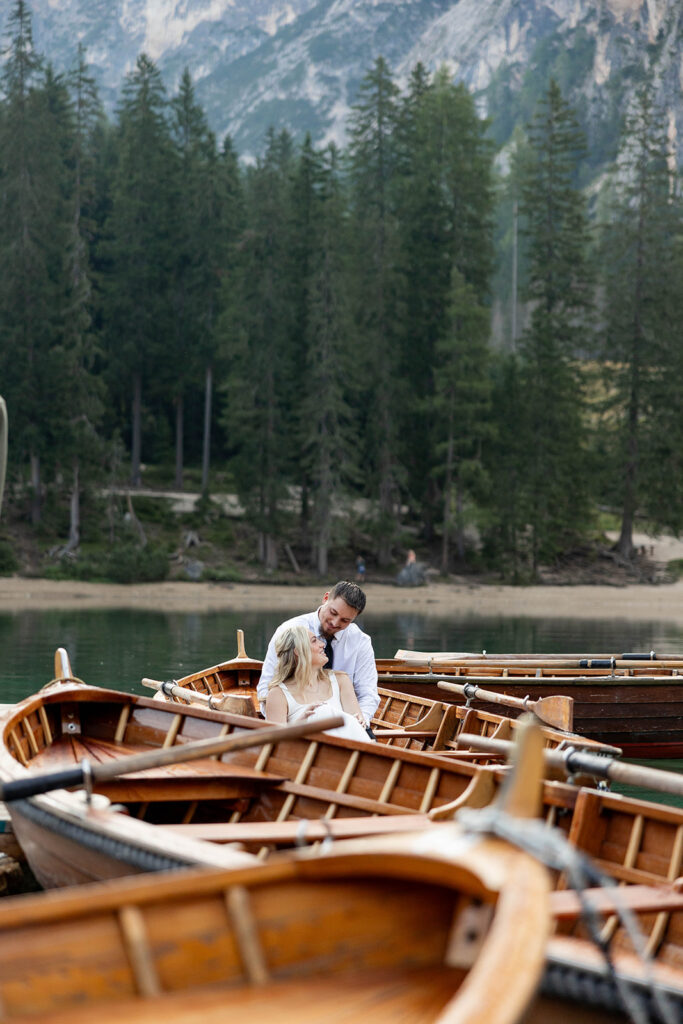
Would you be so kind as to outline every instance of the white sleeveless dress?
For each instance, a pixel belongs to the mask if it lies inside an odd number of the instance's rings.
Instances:
[[[328,717],[332,714],[341,714],[344,719],[344,725],[330,730],[326,730],[327,734],[366,742],[370,740],[369,735],[360,723],[354,716],[342,708],[339,685],[334,672],[330,671],[329,676],[332,689],[332,695],[328,700],[321,703],[306,720],[311,721]],[[285,684],[281,682],[279,685],[285,695],[288,711],[287,722],[292,723],[302,718],[309,704],[301,704],[296,701]]]

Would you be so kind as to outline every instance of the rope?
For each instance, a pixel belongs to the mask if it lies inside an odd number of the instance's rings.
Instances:
[[[618,897],[619,888],[614,880],[598,868],[585,854],[571,846],[564,834],[542,821],[513,818],[494,805],[482,809],[462,808],[456,815],[457,819],[467,831],[496,836],[527,852],[548,867],[567,874],[572,888],[576,891],[581,904],[582,914],[592,940],[603,954],[607,969],[623,1005],[634,1024],[648,1024],[649,1017],[643,1003],[615,967],[608,945],[600,936],[601,916],[595,905],[586,897],[585,890],[592,885],[610,889],[614,896],[614,908],[642,964],[647,985],[663,1024],[679,1024],[679,1019],[670,1000],[656,981],[652,973],[653,957],[648,954],[645,940],[635,915]]]
[[[93,832],[87,828],[72,821],[65,821],[57,815],[27,799],[22,799],[11,804],[21,815],[48,830],[113,859],[144,872],[153,872],[175,870],[197,863],[191,859],[169,852],[162,854],[136,846],[123,840]]]
[[[47,689],[52,686],[58,684],[64,684],[73,683],[84,686],[88,685],[81,679],[74,676],[63,676],[59,677],[56,677],[51,680],[40,688],[40,692]]]

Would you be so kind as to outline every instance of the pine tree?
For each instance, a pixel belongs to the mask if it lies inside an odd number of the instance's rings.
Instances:
[[[278,565],[277,546],[282,533],[283,503],[296,451],[290,440],[296,436],[291,407],[286,400],[288,383],[292,376],[291,345],[292,311],[289,302],[289,281],[286,273],[290,218],[289,201],[292,166],[292,141],[285,132],[277,136],[273,130],[268,133],[266,153],[248,173],[245,184],[246,226],[239,243],[240,261],[224,299],[221,327],[225,359],[230,368],[223,390],[226,402],[221,420],[228,437],[239,495],[259,533],[259,557],[270,571]]]
[[[400,494],[403,472],[398,460],[398,376],[399,370],[398,309],[401,284],[397,268],[398,224],[396,211],[398,91],[386,62],[380,56],[361,82],[358,102],[353,109],[350,125],[350,168],[352,191],[355,284],[354,295],[359,349],[364,355],[361,369],[366,380],[371,383],[365,396],[368,477],[373,481],[378,511],[375,527],[377,556],[380,567],[389,565],[398,529]]]
[[[472,98],[462,86],[454,86],[446,69],[441,69],[431,83],[419,64],[413,72],[399,127],[401,146],[400,210],[401,256],[404,280],[402,319],[402,376],[407,385],[402,396],[403,422],[401,432],[405,462],[409,472],[409,487],[428,531],[440,503],[435,474],[425,472],[425,454],[435,450],[435,419],[430,399],[435,393],[436,344],[448,330],[448,310],[452,271],[455,267],[481,303],[486,299],[492,263],[491,217],[493,204],[491,147],[485,136],[486,123],[479,118]]]
[[[213,226],[204,256],[208,287],[207,302],[202,319],[203,337],[201,352],[204,363],[204,417],[202,441],[202,467],[201,488],[204,495],[209,494],[209,472],[211,453],[214,377],[217,371],[223,374],[229,353],[223,342],[220,320],[222,304],[231,302],[230,293],[239,291],[238,254],[237,247],[244,227],[245,211],[242,178],[237,155],[227,135],[220,151],[212,161],[208,169],[207,193],[210,198],[210,204],[206,211]]]
[[[359,441],[347,395],[354,385],[353,347],[349,344],[353,331],[348,289],[346,205],[340,182],[337,153],[333,146],[316,165],[313,179],[316,185],[310,223],[315,244],[311,253],[307,294],[306,337],[307,349],[301,410],[302,436],[305,454],[304,465],[311,482],[313,509],[312,520],[316,570],[321,577],[327,575],[329,550],[333,535],[333,515],[342,507],[344,496],[357,477],[356,453]]]
[[[8,21],[9,42],[2,74],[4,99],[0,129],[0,327],[0,371],[12,425],[12,455],[18,462],[29,461],[32,502],[31,515],[34,524],[40,520],[42,488],[41,462],[51,449],[50,433],[52,422],[44,410],[49,407],[53,382],[60,369],[55,354],[60,333],[65,284],[62,256],[65,247],[66,211],[64,188],[63,139],[56,96],[61,88],[52,75],[43,72],[43,61],[34,49],[30,16],[26,2],[16,0]]]
[[[176,421],[175,440],[175,488],[183,489],[185,393],[189,386],[197,386],[207,366],[211,364],[213,313],[218,285],[217,266],[222,224],[216,220],[217,202],[216,145],[202,109],[196,102],[191,78],[186,68],[181,80],[179,92],[172,102],[173,121],[172,125],[178,160],[175,204],[178,212],[175,227],[175,269],[172,293],[174,314],[173,334],[168,347],[168,358],[170,374],[169,387],[174,399]]]
[[[76,64],[69,77],[70,97],[64,111],[66,122],[69,221],[66,260],[68,286],[61,353],[64,410],[60,418],[59,445],[61,458],[69,468],[70,490],[70,529],[66,552],[78,547],[80,540],[80,505],[83,486],[100,477],[103,445],[99,430],[103,409],[103,381],[94,371],[99,346],[93,323],[93,276],[91,253],[95,240],[96,225],[94,220],[95,192],[96,137],[104,118],[93,77],[89,72],[83,47],[79,45]]]
[[[461,562],[465,559],[465,521],[464,506],[467,493],[475,494],[481,490],[485,473],[482,457],[482,444],[490,435],[491,427],[489,415],[490,385],[487,348],[489,329],[488,311],[478,302],[473,286],[466,283],[461,272],[454,268],[448,311],[447,329],[436,345],[435,386],[436,394],[433,406],[438,427],[436,432],[440,469],[443,476],[443,499],[441,572],[445,574],[449,571],[452,528],[454,523],[458,557]]]
[[[483,537],[484,554],[489,562],[502,572],[503,576],[515,583],[529,583],[530,569],[533,559],[529,543],[527,489],[526,472],[529,453],[536,441],[531,432],[531,419],[527,402],[520,358],[516,352],[491,355],[491,390],[492,426],[491,437],[483,450],[485,470],[490,480],[490,499],[486,507],[487,521]]]
[[[636,513],[646,516],[654,526],[679,531],[683,526],[683,489],[680,474],[683,451],[683,437],[678,410],[677,386],[681,369],[680,285],[681,225],[680,198],[668,140],[666,112],[655,107],[650,86],[641,89],[634,107],[627,116],[602,231],[602,259],[605,305],[602,353],[608,399],[605,435],[611,443],[612,493],[621,508],[621,532],[616,548],[624,558],[634,557],[633,532]]]
[[[112,265],[108,277],[108,351],[111,381],[122,381],[127,376],[131,383],[131,481],[134,486],[140,485],[143,380],[163,380],[166,347],[173,330],[173,309],[168,284],[173,280],[176,210],[173,203],[173,184],[175,176],[175,156],[169,128],[167,99],[158,69],[144,53],[124,83],[120,108],[116,167],[106,253]]]
[[[573,543],[581,532],[590,508],[586,484],[582,383],[577,358],[582,350],[590,349],[590,313],[593,293],[588,255],[589,236],[584,201],[575,181],[584,142],[573,113],[563,99],[557,85],[553,80],[529,129],[530,161],[524,171],[520,210],[524,220],[530,273],[525,297],[531,306],[530,322],[520,341],[525,410],[533,443],[527,453],[523,472],[527,521],[531,534],[532,573],[536,573],[540,562],[550,560]]]

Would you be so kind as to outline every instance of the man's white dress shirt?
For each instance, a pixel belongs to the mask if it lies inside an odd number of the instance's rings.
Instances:
[[[339,632],[332,638],[333,657],[333,669],[350,675],[361,710],[369,723],[379,704],[378,686],[378,678],[371,639],[353,622]],[[302,623],[315,634],[320,636],[320,622],[317,611],[296,616],[280,624],[269,643],[257,691],[263,709],[267,694],[269,684],[273,677],[277,663],[277,657],[275,653],[275,639],[283,628]]]

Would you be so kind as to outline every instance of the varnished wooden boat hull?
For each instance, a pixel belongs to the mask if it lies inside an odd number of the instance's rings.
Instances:
[[[297,842],[299,823],[310,820],[376,819],[426,813],[464,796],[478,772],[473,765],[440,761],[420,753],[319,735],[311,739],[286,741],[198,762],[124,776],[95,787],[112,805],[87,807],[80,795],[59,791],[9,805],[14,831],[36,876],[45,887],[67,885],[141,871],[200,863],[225,864],[227,852],[191,838],[201,827],[203,840],[215,825],[217,841],[227,842],[220,826],[244,824],[244,843],[250,846],[248,823],[273,823],[279,829],[272,846]],[[84,757],[102,763],[136,752],[237,732],[263,729],[267,723],[249,718],[171,704],[114,691],[70,684],[56,685],[19,704],[4,718],[0,735],[0,777],[4,782],[74,765]],[[507,769],[491,769],[489,798]],[[256,853],[268,844],[261,837],[250,842]],[[185,836],[193,845],[191,851],[184,847]],[[122,805],[127,813],[118,812],[113,805]],[[359,834],[357,824],[347,834]],[[175,827],[174,837],[165,829]]]
[[[434,687],[430,693],[379,686],[380,703],[371,724],[379,741],[397,747],[416,750],[464,750],[457,743],[458,733],[465,732],[505,739],[513,738],[516,728],[515,711],[503,715],[493,704],[486,708],[453,703],[450,699],[453,695]],[[237,704],[258,707],[255,688],[258,680],[239,678],[233,661],[199,671],[174,682],[184,690],[191,690],[202,696],[216,699],[215,707],[221,695],[229,696]],[[588,736],[570,733],[544,725],[543,730],[547,748],[553,748],[570,743],[597,752],[607,747]],[[388,729],[404,729],[417,727],[413,735],[386,735]],[[422,733],[417,724],[428,719],[430,734]],[[182,698],[176,689],[175,700],[182,702]],[[481,763],[487,763],[487,759],[482,756]]]
[[[125,807],[127,815],[111,807],[87,809],[80,795],[63,791],[25,801],[32,808],[50,812],[37,821],[22,804],[9,805],[15,829],[35,874],[45,886],[65,885],[167,866],[153,861],[152,855],[174,859],[175,864],[220,864],[233,854],[224,844],[238,841],[251,853],[295,843],[366,834],[368,829],[400,830],[402,818],[422,827],[433,817],[451,815],[459,804],[482,805],[492,799],[509,769],[474,766],[420,752],[318,735],[224,755],[220,759],[122,777],[97,787],[102,795]],[[16,706],[3,720],[0,735],[0,777],[4,782],[74,763],[84,754],[104,761],[136,750],[180,744],[230,731],[242,732],[263,729],[265,722],[161,702],[119,692],[68,684],[50,688]],[[593,856],[602,868],[622,883],[664,885],[683,874],[683,810],[557,782],[547,782],[543,788],[543,817],[569,835],[575,846]]]
[[[479,684],[487,689],[515,697],[536,700],[559,693],[572,697],[574,701],[574,731],[580,735],[622,749],[627,758],[683,758],[683,679],[668,677],[642,679],[638,677],[600,677],[543,679],[532,675],[507,677],[492,674]],[[416,673],[412,681],[391,681],[390,686],[398,692],[458,704],[464,703],[462,699],[441,689],[426,673]],[[481,702],[477,706],[488,712],[496,712],[496,705]],[[457,681],[467,682],[467,674],[460,673]],[[434,669],[440,675],[455,674]],[[400,674],[392,668],[392,675]]]
[[[431,849],[421,837],[390,843],[345,844],[329,856],[293,859],[231,872],[180,873],[0,902],[0,996],[4,1021],[79,1022],[221,1021],[382,1022],[405,1020],[451,1024],[515,1024],[534,993],[542,967],[549,920],[547,874],[535,861],[497,840],[467,838],[454,826],[434,827]],[[514,959],[509,950],[516,942],[519,948]]]
[[[562,693],[574,700],[573,731],[583,738],[621,749],[630,758],[683,758],[683,662],[642,660],[617,661],[614,668],[604,668],[610,658],[524,655],[489,657],[485,659],[470,658],[455,662],[432,661],[425,663],[387,659],[377,661],[380,688],[410,696],[462,706],[464,699],[440,689],[431,676],[457,677],[460,682],[477,679],[482,687],[520,699],[526,697],[536,700]],[[179,684],[206,694],[230,693],[240,703],[256,708],[255,688],[257,684],[259,662],[246,659],[240,676],[239,658],[177,680]],[[500,714],[501,708],[495,704],[477,701],[474,707],[491,715]],[[411,680],[395,680],[391,676],[411,675]],[[511,708],[508,715],[514,719],[520,713]],[[579,667],[582,661],[589,661],[594,667]]]

